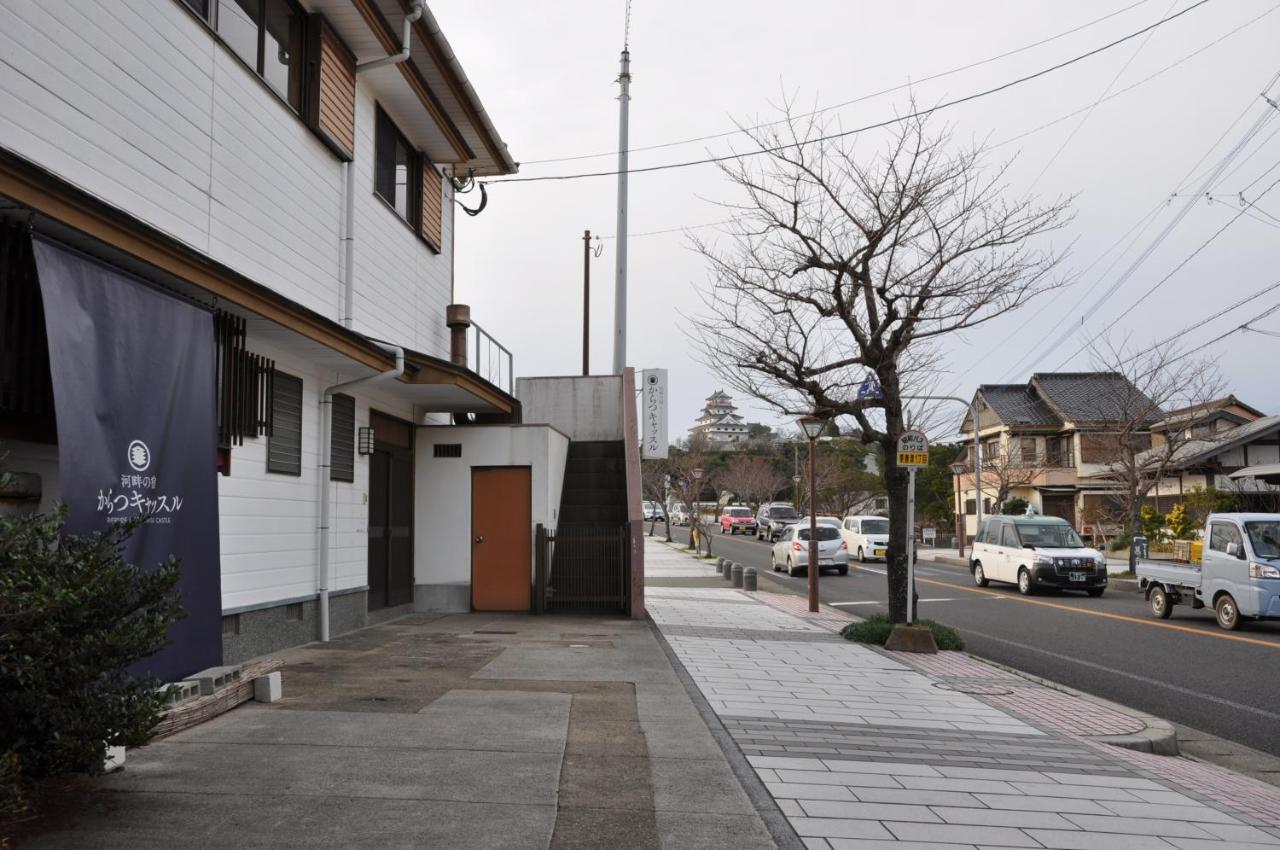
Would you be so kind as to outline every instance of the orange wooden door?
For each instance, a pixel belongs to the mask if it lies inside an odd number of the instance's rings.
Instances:
[[[527,467],[493,467],[472,469],[472,608],[477,611],[526,611],[530,610],[532,569],[531,470]]]

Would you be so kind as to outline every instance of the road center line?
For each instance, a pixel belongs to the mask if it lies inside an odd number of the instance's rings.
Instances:
[[[1145,626],[1168,629],[1209,638],[1223,639],[1261,646],[1280,651],[1280,643],[1237,635],[1207,631],[1190,627],[1125,615],[1087,609],[1019,596],[1006,597],[1024,603],[1062,610],[1074,613],[1134,623]],[[987,595],[989,591],[948,582],[921,578],[917,578],[917,582],[944,586],[954,590],[960,590]]]
[[[829,602],[823,603],[837,607],[864,605],[875,605],[884,604],[874,600],[867,600],[863,601],[835,602]]]

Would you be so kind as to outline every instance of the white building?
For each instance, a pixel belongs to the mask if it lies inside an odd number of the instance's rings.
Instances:
[[[50,240],[210,310],[216,329],[216,360],[251,391],[232,392],[221,370],[217,379],[218,445],[207,469],[216,476],[222,649],[228,663],[412,610],[529,609],[532,525],[554,523],[569,438],[549,425],[522,424],[512,359],[454,300],[453,226],[456,206],[479,204],[472,178],[513,173],[516,165],[429,9],[415,19],[400,0],[137,0],[131,3],[0,1],[0,237],[0,316],[28,333],[0,335],[0,443],[28,491],[6,500],[48,506],[59,497],[59,453],[45,340],[27,235]],[[513,478],[485,479],[481,467],[513,468],[530,499],[513,498],[504,522],[517,530],[507,551],[473,547],[473,503],[510,494]],[[476,587],[510,580],[494,574],[516,554],[515,592],[486,603]],[[392,371],[402,354],[403,371],[379,382],[348,387],[324,405],[326,388]],[[331,425],[329,452],[323,452],[325,418]],[[447,525],[426,513],[447,508]]]
[[[690,431],[690,440],[703,439],[708,448],[718,449],[735,448],[739,444],[745,443],[748,437],[749,426],[742,416],[738,415],[731,397],[722,391],[718,390],[706,399],[706,404],[702,413]]]

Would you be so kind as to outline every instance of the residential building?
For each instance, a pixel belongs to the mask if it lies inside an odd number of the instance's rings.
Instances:
[[[708,449],[730,449],[739,447],[747,442],[749,431],[749,425],[741,415],[737,414],[737,408],[733,403],[732,398],[720,389],[707,398],[703,411],[690,431],[690,440],[702,440]]]
[[[454,302],[453,218],[459,204],[478,205],[474,178],[513,173],[517,166],[429,9],[403,0],[151,0],[110,4],[0,2],[0,450],[21,491],[4,493],[6,510],[70,503],[73,523],[103,511],[153,512],[167,476],[211,495],[206,511],[193,496],[164,503],[187,535],[208,535],[209,544],[184,559],[184,602],[190,613],[165,674],[181,675],[212,658],[229,663],[415,610],[529,610],[535,524],[556,522],[572,433],[523,419],[511,355]],[[111,313],[127,301],[183,317],[142,327],[134,316]],[[120,445],[75,436],[90,426],[146,430]],[[81,454],[122,475],[87,480]],[[77,365],[55,340],[96,345]],[[207,413],[194,417],[174,402],[183,386]],[[623,399],[629,372],[594,388]],[[619,399],[609,438],[629,435]],[[43,310],[56,290],[74,310]],[[162,465],[169,449],[194,470]],[[103,390],[108,379],[118,381],[118,398]],[[137,534],[161,535],[149,519]],[[171,387],[152,378],[172,370]],[[523,401],[542,403],[537,387]]]
[[[1063,517],[1080,529],[1089,524],[1089,519],[1107,507],[1116,484],[1096,476],[1112,459],[1110,446],[1119,423],[1118,406],[1144,397],[1125,377],[1117,373],[1037,373],[1025,384],[980,386],[975,394],[983,464],[983,514],[998,511],[1001,490],[1005,499],[1022,498],[1041,514]],[[971,443],[974,425],[971,412],[961,425],[966,451],[957,461],[968,464],[970,470],[957,476],[957,512],[964,517],[966,535],[976,534],[976,506]],[[1150,441],[1150,426],[1137,436]]]

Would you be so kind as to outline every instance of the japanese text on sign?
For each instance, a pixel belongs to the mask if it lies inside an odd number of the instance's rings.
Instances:
[[[897,445],[897,466],[902,467],[918,467],[927,466],[929,461],[927,436],[921,431],[912,430],[904,432],[899,438]]]
[[[667,369],[651,369],[642,371],[642,457],[646,459],[668,458],[669,450],[667,427]]]

